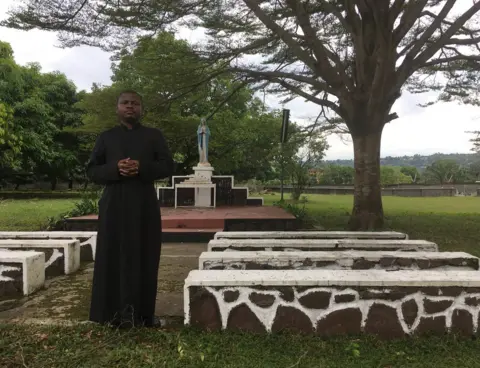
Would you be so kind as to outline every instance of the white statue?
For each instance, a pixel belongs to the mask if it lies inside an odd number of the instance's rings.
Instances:
[[[208,146],[210,134],[210,130],[206,124],[205,118],[202,118],[197,130],[198,145],[199,155],[199,166],[210,166],[208,159]]]

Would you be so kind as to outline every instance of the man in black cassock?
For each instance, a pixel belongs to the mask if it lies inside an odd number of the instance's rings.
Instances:
[[[98,231],[90,313],[90,321],[117,326],[155,326],[154,316],[157,288],[157,282],[162,236],[160,210],[153,181],[171,176],[173,172],[173,159],[160,130],[143,126],[140,122],[143,113],[141,96],[135,92],[126,90],[119,97],[117,103],[117,114],[120,122],[118,126],[104,132],[98,137],[87,167],[87,175],[95,183],[105,186],[99,205]]]

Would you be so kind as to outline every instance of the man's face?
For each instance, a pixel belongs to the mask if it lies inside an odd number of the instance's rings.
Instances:
[[[117,113],[121,121],[125,123],[131,124],[135,124],[139,122],[141,118],[142,112],[142,105],[139,96],[130,93],[126,93],[121,95],[118,101],[117,108]]]

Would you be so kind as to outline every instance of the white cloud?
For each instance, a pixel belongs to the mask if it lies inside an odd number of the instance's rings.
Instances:
[[[472,106],[464,106],[453,103],[444,103],[425,108],[416,106],[421,100],[419,96],[404,93],[394,106],[394,110],[401,117],[392,122],[385,128],[382,144],[382,156],[395,155],[430,154],[438,152],[453,153],[469,153],[471,146],[467,131],[480,129],[480,109]],[[36,30],[25,32],[0,27],[0,40],[11,43],[16,61],[21,65],[31,62],[39,62],[45,72],[57,70],[63,73],[81,89],[89,90],[92,83],[109,84],[111,75],[109,55],[101,50],[90,47],[79,47],[71,49],[61,49],[57,47],[58,43],[55,34]],[[297,99],[284,106],[291,110],[291,119],[302,120],[316,117],[320,109],[316,105]],[[338,137],[329,137],[331,147],[327,153],[327,159],[352,158],[353,152],[351,144],[344,144]],[[178,36],[191,42],[199,41],[199,35],[189,30],[182,30]],[[14,0],[0,0],[0,19],[4,18],[8,9],[14,4]],[[266,103],[272,107],[281,107],[278,99],[273,96],[267,96]]]

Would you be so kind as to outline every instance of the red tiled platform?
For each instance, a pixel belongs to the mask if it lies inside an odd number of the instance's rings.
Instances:
[[[215,233],[219,231],[249,231],[260,230],[264,231],[273,230],[296,230],[296,218],[281,208],[270,206],[246,206],[244,207],[220,207],[213,209],[181,208],[161,208],[162,218],[162,226],[165,239],[169,241],[206,241],[212,238]],[[96,230],[98,217],[94,215],[71,218],[66,220],[66,230]]]

